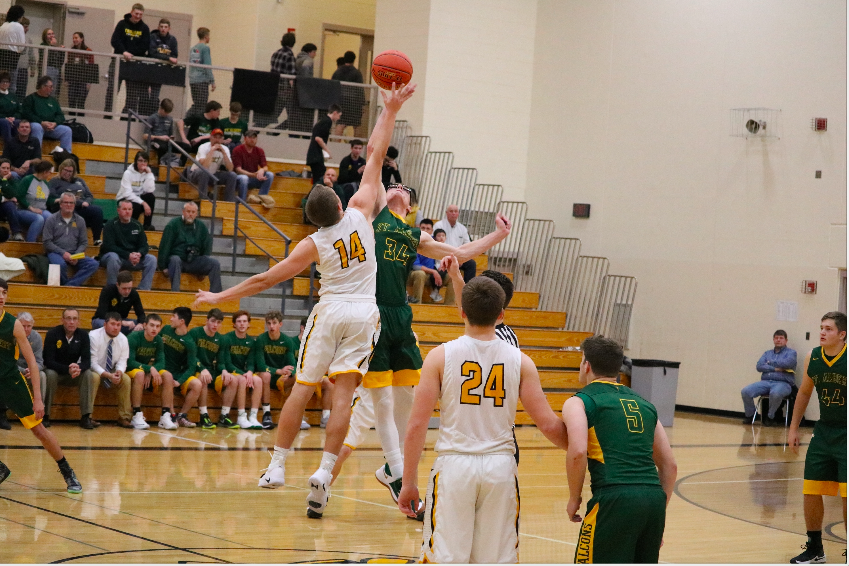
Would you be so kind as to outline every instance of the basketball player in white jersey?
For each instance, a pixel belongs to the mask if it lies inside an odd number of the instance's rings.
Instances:
[[[337,384],[333,392],[333,406],[343,410],[332,411],[327,424],[324,452],[319,469],[310,477],[307,516],[320,519],[327,503],[333,468],[347,431],[354,389],[367,371],[371,352],[380,332],[379,313],[375,303],[376,281],[375,241],[371,222],[377,214],[378,197],[384,190],[381,180],[382,164],[393,132],[395,117],[403,104],[415,92],[415,85],[407,85],[397,91],[382,92],[385,106],[369,140],[369,153],[361,184],[344,213],[339,199],[331,188],[316,184],[311,192],[305,207],[307,215],[320,229],[300,242],[289,256],[272,268],[220,293],[199,292],[195,303],[215,303],[253,295],[293,277],[316,261],[321,278],[320,301],[313,309],[307,322],[297,364],[297,380],[281,411],[277,439],[271,462],[259,480],[259,487],[276,488],[285,485],[285,459],[299,430],[303,412],[324,374]]]
[[[519,492],[512,430],[519,399],[542,433],[559,448],[567,449],[567,434],[565,426],[552,410],[542,390],[537,370],[530,358],[495,335],[495,325],[503,320],[504,290],[492,279],[476,276],[463,288],[462,301],[465,335],[431,350],[424,362],[405,439],[405,465],[398,507],[408,516],[415,516],[411,503],[418,500],[418,467],[430,418],[438,399],[440,404],[440,429],[435,448],[439,453],[430,475],[426,504],[421,562],[446,563],[518,563]]]

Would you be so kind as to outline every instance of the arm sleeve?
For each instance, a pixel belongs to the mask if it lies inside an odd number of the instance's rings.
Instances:
[[[108,285],[101,290],[98,300],[98,304],[93,318],[104,318],[106,313],[110,311],[109,299],[107,293]]]
[[[238,151],[238,146],[232,153],[231,160],[233,164],[234,171],[238,168],[244,169],[244,163],[242,157],[242,151]]]
[[[226,336],[221,339],[220,348],[218,354],[218,364],[219,370],[225,370],[231,373],[235,371],[230,353],[230,338]]]
[[[128,353],[127,371],[131,370],[140,369],[147,373],[149,370],[149,366],[141,363],[137,360],[135,352],[138,346],[138,335],[143,335],[143,332],[132,332],[128,338],[128,347],[129,355]]]
[[[156,356],[155,354],[154,366],[157,370],[161,370],[165,367],[164,345],[161,339],[157,343]]]
[[[82,336],[81,340],[83,344],[81,355],[81,361],[80,366],[81,372],[88,370],[91,366],[90,346],[89,337],[89,333],[86,331],[82,331]]]
[[[46,368],[55,371],[60,374],[69,374],[69,368],[68,364],[64,364],[57,361],[57,349],[56,344],[60,339],[59,335],[51,329],[47,333],[45,337],[44,352],[43,350]]]
[[[146,316],[142,302],[140,296],[136,290],[135,300],[133,305],[133,309],[136,315],[137,319],[140,323],[144,323]]]
[[[756,366],[758,372],[764,373],[773,371],[773,368],[767,362],[767,351],[761,357],[757,363]]]
[[[260,336],[254,343],[252,351],[254,372],[270,372],[270,369],[266,363],[264,352],[264,342]]]
[[[142,204],[142,200],[139,195],[135,194],[132,187],[132,173],[128,168],[123,174],[120,188],[116,197],[116,201],[124,200],[125,199],[138,204]]]
[[[99,344],[99,340],[92,340],[90,335],[88,335],[89,342],[89,346],[88,348],[90,356],[90,369],[95,373],[99,375],[103,373],[106,370],[101,366],[97,357],[97,351]]]
[[[148,172],[145,175],[143,183],[143,193],[151,193],[155,192],[155,179],[152,173]]]
[[[110,43],[116,53],[122,53],[127,50],[124,45],[124,39],[125,35],[123,32],[123,20],[118,24],[113,32]]]
[[[295,351],[299,349],[299,343],[297,342],[297,338],[293,337],[287,336],[289,343],[289,347],[285,355],[284,360],[284,367],[291,365],[291,366],[295,366],[297,361],[294,355]]]
[[[170,255],[170,249],[172,245],[174,236],[174,230],[171,225],[167,225],[163,231],[158,252],[158,266],[160,270],[167,269]]]
[[[41,123],[41,118],[36,114],[34,106],[34,99],[33,95],[30,95],[25,98],[21,108],[21,113],[24,119],[28,120],[32,123]]]
[[[77,247],[75,253],[85,253],[88,243],[87,228],[85,222],[82,218],[76,215],[78,219],[77,222]]]
[[[51,121],[53,121],[60,125],[65,123],[66,121],[64,114],[61,109],[61,108],[57,103],[57,108]]]
[[[54,241],[54,233],[56,224],[52,217],[45,222],[42,235],[44,248],[47,253],[53,253],[64,254],[65,250],[61,249]]]
[[[245,371],[256,372],[255,366],[255,362],[254,351],[256,348],[256,341],[253,342],[251,350],[247,356],[245,364]]]
[[[178,381],[183,382],[189,377],[194,375],[198,372],[200,368],[197,357],[197,347],[193,339],[190,339],[185,341],[186,345],[187,365],[186,369],[183,373],[176,377]]]
[[[80,178],[77,180],[81,182],[82,189],[83,201],[93,205],[94,198],[92,193],[87,185],[84,180]]]
[[[126,372],[129,355],[129,348],[127,338],[123,333],[119,333],[117,340],[119,349],[119,354],[114,369],[123,373]]]
[[[32,342],[33,353],[36,359],[39,370],[44,370],[43,347],[43,341],[40,335],[36,332]]]
[[[139,237],[140,243],[138,250],[137,250],[143,257],[149,253],[149,244],[146,233],[143,231],[141,231]]]
[[[203,234],[202,236],[203,240],[202,244],[203,250],[203,255],[207,256],[211,255],[212,247],[212,237],[210,236],[204,223],[199,224],[203,227]]]

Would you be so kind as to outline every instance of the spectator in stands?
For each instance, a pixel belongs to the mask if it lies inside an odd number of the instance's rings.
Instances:
[[[224,144],[232,151],[243,142],[243,137],[248,128],[247,122],[241,119],[242,105],[236,101],[232,101],[229,107],[229,118],[224,120],[219,120],[219,126],[224,133]]]
[[[197,275],[208,275],[211,292],[221,292],[220,264],[218,260],[210,256],[212,249],[212,239],[205,224],[197,221],[198,207],[194,202],[186,202],[183,207],[182,217],[171,220],[164,229],[159,247],[158,258],[159,268],[171,279],[171,291],[179,291],[182,271]]]
[[[158,30],[150,35],[149,57],[173,64],[177,64],[178,50],[178,43],[176,38],[170,34],[170,21],[166,18],[161,18],[158,25]],[[162,84],[150,84],[149,96],[158,106],[160,92]]]
[[[389,146],[385,157],[382,169],[382,184],[386,187],[393,183],[402,184],[401,176],[396,161],[399,154],[398,150],[393,146]]]
[[[34,76],[37,63],[35,49],[33,46],[31,38],[27,36],[26,41],[27,47],[24,48],[18,61],[17,72],[12,74],[15,80],[12,87],[19,102],[22,102],[26,95],[28,78]],[[24,17],[19,21],[23,26],[25,34],[29,31],[30,22],[28,18]]]
[[[325,169],[324,160],[332,158],[331,153],[327,145],[331,131],[333,123],[339,120],[343,114],[340,106],[334,104],[328,109],[328,113],[315,124],[312,130],[312,138],[309,145],[306,158],[306,163],[310,168],[314,185],[322,182],[326,168]]]
[[[358,127],[361,123],[362,113],[362,108],[365,102],[364,88],[342,85],[342,117],[336,124],[336,135],[342,135],[346,126]],[[354,65],[357,55],[352,51],[346,51],[343,57],[344,64],[333,73],[332,80],[363,84],[363,75]]]
[[[317,46],[311,43],[306,43],[298,54],[295,61],[296,73],[297,76],[310,77],[314,77],[314,60],[317,54]]]
[[[104,325],[107,313],[116,312],[121,316],[121,331],[127,335],[136,330],[142,330],[142,326],[145,320],[145,313],[139,293],[133,287],[133,277],[129,271],[120,271],[116,277],[115,283],[107,283],[102,289],[99,296],[97,308],[92,318],[92,329],[100,328]],[[131,310],[136,314],[135,320],[128,317]]]
[[[436,270],[436,261],[418,253],[407,281],[408,286],[412,287],[413,291],[408,297],[408,303],[414,304],[421,303],[425,284],[429,280],[432,287],[430,295],[431,300],[436,303],[441,303],[443,299],[438,290],[446,283],[443,280],[443,274]],[[419,226],[423,232],[433,235],[433,221],[430,219],[423,219]],[[453,302],[453,296],[450,285],[447,287],[448,295],[452,296],[449,303]]]
[[[239,197],[251,204],[262,204],[266,209],[274,208],[275,202],[269,193],[275,175],[269,173],[264,150],[257,146],[258,131],[249,129],[245,134],[244,143],[235,148],[232,159],[237,178]],[[259,188],[259,195],[253,195],[247,196],[247,190],[253,188]]]
[[[351,153],[342,159],[339,168],[339,184],[354,183],[360,184],[366,162],[365,158],[362,156],[363,142],[357,138],[350,141]]]
[[[115,54],[122,55],[125,61],[130,61],[135,57],[147,57],[151,45],[150,30],[146,23],[142,20],[144,13],[144,6],[138,2],[132,6],[130,12],[116,25],[111,38],[111,43]],[[122,112],[126,112],[128,108],[138,112],[140,99],[146,90],[144,83],[126,80],[126,103]],[[114,85],[114,77],[116,73],[115,60],[112,58],[108,73],[109,77],[105,111],[111,112],[113,103],[112,96]]]
[[[210,101],[206,104],[204,113],[201,115],[187,115],[186,119],[177,121],[178,130],[183,142],[191,147],[190,153],[196,153],[200,145],[209,141],[212,130],[220,128],[220,122],[219,118],[222,105],[216,101]]]
[[[42,235],[43,243],[50,264],[60,265],[60,285],[79,286],[85,284],[98,268],[99,264],[95,259],[85,256],[88,240],[86,223],[82,217],[74,212],[76,201],[74,195],[70,193],[65,193],[60,198],[60,211],[52,215],[45,222]],[[70,279],[67,273],[68,265],[76,266],[76,274]]]
[[[774,348],[766,351],[756,364],[757,371],[762,373],[761,380],[745,387],[741,391],[745,416],[742,423],[751,425],[756,412],[754,397],[769,396],[769,412],[763,418],[763,426],[775,426],[782,423],[775,418],[782,401],[790,395],[795,384],[795,371],[797,364],[797,352],[787,346],[787,333],[780,329],[775,331],[773,338]]]
[[[94,56],[81,53],[78,54],[73,52],[68,54],[68,64],[66,67],[66,77],[68,89],[68,105],[72,108],[76,108],[80,109],[85,108],[85,103],[91,87],[91,83],[75,80],[86,78],[80,75],[85,65],[94,65]],[[72,50],[89,51],[93,51],[86,45],[84,33],[77,30],[72,37]],[[84,115],[81,113],[69,112],[71,116]]]
[[[36,92],[32,93],[25,98],[21,109],[22,116],[34,124],[40,124],[43,138],[59,140],[61,148],[72,154],[72,133],[70,128],[64,124],[65,118],[60,108],[58,100],[51,95],[54,83],[50,76],[45,75],[39,78],[36,85]],[[39,130],[33,127],[33,134],[41,145],[43,140],[39,135]]]
[[[203,144],[197,149],[197,159],[199,164],[193,164],[189,171],[188,178],[190,182],[196,185],[201,198],[207,199],[208,187],[213,187],[217,184],[224,184],[225,188],[224,200],[231,202],[235,201],[237,174],[233,171],[234,167],[231,158],[230,152],[223,142],[224,138],[223,132],[219,127],[211,131],[210,141]]]
[[[18,179],[32,173],[34,169],[34,164],[36,160],[42,160],[41,145],[39,139],[30,135],[31,131],[35,128],[41,131],[41,124],[31,124],[29,120],[21,119],[17,126],[17,134],[4,144],[4,148],[2,157],[10,160],[12,165],[12,178]]]
[[[79,328],[79,312],[73,308],[66,308],[62,315],[62,324],[47,331],[44,343],[44,353],[46,381],[44,392],[45,419],[48,423],[56,388],[60,385],[72,385],[79,388],[79,401],[81,414],[80,427],[89,430],[100,426],[100,423],[91,418],[96,394],[100,383],[100,376],[91,371],[91,359],[89,333]]]
[[[22,45],[8,45],[11,44],[25,44],[26,40],[24,27],[20,22],[24,15],[24,8],[19,5],[12,5],[7,12],[4,23],[0,27],[0,71],[11,73],[15,72],[18,66],[18,62],[22,52],[26,48]]]
[[[171,411],[173,407],[174,382],[170,374],[164,373],[165,365],[164,348],[162,338],[159,334],[162,327],[162,320],[158,314],[149,314],[143,327],[143,332],[134,332],[128,338],[130,353],[127,372],[132,380],[131,398],[133,409],[132,426],[137,429],[149,429],[149,425],[145,421],[141,408],[143,391],[161,389],[162,412],[158,426],[167,430],[174,430],[178,428],[171,418]]]
[[[200,116],[206,107],[210,92],[214,92],[216,87],[214,75],[211,68],[199,67],[195,65],[212,65],[211,54],[208,44],[210,40],[210,29],[201,26],[197,31],[199,42],[191,48],[189,58],[189,77],[190,91],[193,103],[186,115],[187,117],[194,116]]]
[[[271,389],[275,388],[283,392],[287,385],[290,390],[294,383],[294,367],[296,363],[296,353],[299,346],[296,340],[281,332],[283,317],[281,311],[268,311],[265,316],[266,332],[257,337],[253,350],[254,354],[254,371],[263,381],[262,407],[263,411],[262,423],[263,429],[270,429],[274,427],[271,414]],[[306,429],[311,428],[304,418],[300,429]]]
[[[150,125],[143,135],[144,140],[151,140],[150,146],[156,153],[159,159],[160,165],[165,165],[163,160],[168,153],[171,146],[169,140],[174,141],[174,121],[171,115],[173,108],[173,103],[169,98],[164,98],[159,104],[159,108],[157,112],[148,117],[147,121]],[[180,164],[182,156],[178,151],[171,149],[171,167],[177,166]],[[191,146],[181,141],[175,141],[176,145],[187,152],[191,152]]]
[[[81,177],[76,176],[76,162],[72,159],[66,159],[59,166],[59,175],[53,178],[48,184],[50,195],[48,199],[48,211],[57,212],[59,208],[57,200],[63,193],[72,193],[76,199],[75,212],[85,220],[87,226],[91,228],[94,245],[98,246],[102,244],[101,236],[103,230],[104,218],[102,208],[94,204],[94,197],[86,183]]]
[[[101,254],[100,265],[106,268],[107,274],[107,286],[118,281],[119,272],[142,270],[142,277],[139,290],[150,290],[157,265],[157,258],[149,253],[149,247],[146,234],[142,226],[132,217],[133,211],[133,203],[128,200],[121,200],[118,204],[118,216],[108,221],[104,228],[104,240],[100,250]],[[143,320],[143,315],[138,318]]]
[[[43,349],[43,342],[39,332],[33,332],[34,320],[31,314],[27,312],[20,312],[17,316],[18,321],[20,321],[34,355],[39,371],[39,378],[42,392],[44,391],[46,382],[46,376],[44,372]],[[6,416],[6,413],[8,409],[4,402],[0,399],[0,429],[10,430],[11,426]],[[20,371],[28,380],[32,379],[25,357],[20,355],[17,362]],[[41,422],[47,427],[50,426],[49,420]]]
[[[439,221],[434,225],[434,229],[441,229],[445,231],[446,237],[446,241],[448,245],[456,248],[471,241],[467,229],[463,224],[458,222],[459,214],[459,207],[455,204],[450,204],[446,209],[446,214],[445,218]],[[470,259],[459,267],[462,272],[466,283],[476,275],[476,264],[474,259]]]
[[[326,170],[323,180],[323,184],[328,187],[332,188],[339,198],[343,206],[343,210],[346,210],[350,196],[346,194],[346,191],[344,187],[338,183],[338,178],[337,171],[332,168]],[[305,201],[302,205],[305,206]]]
[[[49,76],[54,81],[55,91],[54,95],[58,99],[61,92],[61,68],[65,61],[65,52],[42,49],[40,49],[38,65],[39,69],[44,68],[43,64],[44,53],[47,52],[46,76]],[[57,47],[64,48],[64,45],[59,45],[54,30],[50,28],[45,28],[42,33],[42,41],[41,46],[46,47]]]
[[[149,231],[156,230],[152,223],[152,216],[155,205],[155,180],[148,164],[150,155],[143,151],[138,151],[135,156],[134,161],[123,174],[120,188],[116,197],[116,201],[128,200],[132,205],[132,217],[137,219],[140,215],[144,214],[144,230]]]
[[[5,144],[8,144],[12,138],[20,119],[21,106],[16,97],[10,90],[11,78],[10,72],[4,70],[0,72],[0,136]],[[4,51],[0,49],[0,56]]]
[[[197,355],[197,346],[192,338],[188,334],[188,326],[192,318],[192,311],[187,307],[176,307],[170,319],[170,325],[164,327],[159,334],[162,338],[164,354],[164,369],[160,372],[165,382],[172,380],[175,388],[179,385],[181,393],[186,397],[180,413],[176,414],[174,420],[179,427],[194,428],[195,424],[188,420],[188,411],[195,405],[203,386],[202,382],[196,378],[199,369]]]
[[[251,319],[250,313],[245,310],[240,310],[232,315],[233,331],[222,336],[220,347],[219,367],[224,383],[234,378],[244,382],[244,387],[250,390],[251,400],[251,409],[249,415],[246,411],[245,404],[247,391],[243,394],[239,393],[237,399],[237,419],[236,424],[243,429],[263,429],[262,425],[258,420],[258,412],[260,407],[263,389],[262,379],[254,373],[254,348],[255,338],[248,335],[248,331]],[[229,420],[229,407],[222,406],[220,422],[224,416]]]
[[[292,48],[297,40],[294,33],[285,33],[281,39],[281,48],[273,53],[271,59],[271,72],[286,75],[296,75],[296,59]],[[289,78],[280,78],[278,85],[278,95],[276,101],[273,120],[280,115],[285,107],[287,111],[287,120],[278,125],[278,129],[288,129],[289,118],[295,114],[294,95],[294,81]]]
[[[220,369],[221,336],[218,331],[224,317],[222,311],[216,307],[207,312],[207,321],[203,326],[194,328],[189,331],[189,335],[197,345],[197,355],[199,370],[197,377],[203,384],[198,400],[200,416],[199,423],[203,429],[217,428],[208,415],[207,404],[209,389],[215,389],[222,397],[222,409],[217,426],[224,428],[240,428],[228,416],[236,396],[240,389],[244,392],[244,381],[231,375],[227,380]]]
[[[127,338],[121,331],[121,315],[116,312],[107,312],[105,316],[105,321],[102,327],[92,330],[89,334],[91,369],[92,373],[99,375],[101,384],[106,388],[116,387],[118,400],[118,413],[117,426],[124,428],[133,428],[130,420],[132,416],[131,408],[131,381],[126,371],[129,354],[129,347]]]
[[[32,202],[28,201],[26,188],[23,182],[17,182],[12,178],[10,161],[0,157],[0,184],[4,201],[0,207],[10,226],[11,236],[10,241],[23,241],[23,228],[27,228],[26,241],[35,242],[41,234],[46,219],[50,217],[50,212],[36,205],[46,206],[46,201],[42,199],[37,199]]]

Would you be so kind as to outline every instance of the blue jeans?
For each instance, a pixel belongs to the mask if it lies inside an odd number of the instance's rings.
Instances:
[[[17,135],[17,129],[20,120],[15,118],[14,123],[9,123],[9,121],[5,119],[0,119],[0,134],[5,144],[8,144],[13,136]],[[40,140],[43,138],[43,127],[38,123],[31,123],[31,135]]]
[[[76,266],[77,270],[74,276],[69,279],[67,275],[67,265],[62,255],[57,253],[48,253],[49,264],[55,264],[60,266],[60,281],[61,285],[78,286],[82,285],[95,273],[99,266],[98,262],[92,258],[86,257],[78,261]]]
[[[60,141],[60,146],[68,152],[72,152],[72,133],[70,127],[63,125],[58,125],[51,131],[45,131],[39,123],[38,125],[41,131],[37,133],[33,124],[33,135],[43,146],[43,139],[45,138]]]
[[[116,284],[119,271],[123,270],[134,271],[143,270],[142,279],[138,288],[140,290],[151,290],[153,278],[157,267],[157,258],[149,254],[144,255],[139,263],[133,267],[128,260],[123,260],[114,252],[109,252],[101,256],[100,265],[105,267],[107,271],[107,285]]]
[[[26,210],[18,209],[16,203],[9,201],[2,203],[2,209],[10,226],[12,234],[22,233],[24,227],[28,227],[27,233],[25,239],[29,242],[35,242],[41,234],[45,220],[52,215],[46,210],[39,214]]]
[[[244,201],[247,197],[247,190],[253,188],[259,188],[259,195],[266,195],[269,193],[274,177],[273,173],[266,172],[266,178],[264,181],[260,181],[256,178],[245,175],[237,175],[237,187],[239,196]]]
[[[782,381],[764,380],[746,386],[741,391],[745,414],[747,418],[752,418],[756,410],[754,402],[754,397],[769,396],[769,418],[774,418],[777,410],[780,406],[782,401],[790,395],[792,391],[790,383]]]

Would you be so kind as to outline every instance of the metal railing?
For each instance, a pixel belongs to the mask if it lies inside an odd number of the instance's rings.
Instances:
[[[396,162],[400,165],[402,159],[401,156],[403,152],[406,138],[411,135],[411,128],[409,124],[406,120],[396,120],[390,145],[396,148],[399,152],[399,156]]]
[[[517,265],[514,274],[514,283],[516,290],[526,292],[540,292],[542,284],[545,258],[548,243],[554,233],[554,220],[527,219],[524,224],[517,257]]]
[[[467,203],[460,201],[460,197],[469,197],[476,184],[477,178],[477,170],[473,168],[462,168],[452,167],[448,172],[445,184],[441,192],[439,204],[434,209],[443,215],[448,205],[455,204],[462,210],[468,210]]]
[[[598,313],[597,308],[601,284],[609,269],[609,260],[603,257],[585,256],[579,256],[576,262],[570,284],[570,290],[566,304],[566,311],[567,315],[566,330],[577,331],[593,332],[594,330]]]
[[[566,312],[568,295],[570,288],[572,273],[581,249],[581,240],[574,238],[553,237],[548,242],[545,259],[543,260],[544,272],[540,289],[539,310]]]
[[[403,179],[407,185],[414,188],[419,192],[425,160],[429,151],[430,143],[430,137],[426,136],[411,136],[405,137],[403,149],[401,149],[397,163]]]
[[[445,210],[438,210],[440,197],[449,172],[453,165],[453,152],[434,152],[430,151],[425,159],[419,187],[415,187],[418,191],[419,208],[424,217],[435,218],[443,218]]]
[[[515,272],[518,253],[522,236],[522,231],[527,213],[527,203],[523,201],[500,201],[497,205],[496,210],[508,218],[513,225],[510,234],[501,242],[492,247],[489,252],[489,264],[491,269],[506,273]]]
[[[622,347],[626,349],[629,335],[630,323],[637,286],[637,281],[634,277],[615,275],[606,275],[603,280],[599,294],[595,325],[593,331],[596,335],[603,335],[615,341]]]
[[[279,260],[257,242],[243,229],[239,225],[239,212],[240,206],[243,206],[251,213],[282,238],[285,244],[284,259],[289,255],[291,239],[277,227],[258,212],[240,197],[236,195],[235,202],[234,226],[232,240],[232,253],[231,274],[235,275],[236,271],[237,253],[237,247],[239,232],[248,241],[252,243],[271,260],[278,262]],[[284,282],[281,286],[281,313],[285,314],[286,302],[286,285]],[[294,285],[294,279],[291,284]],[[310,294],[312,294],[312,288]]]
[[[498,204],[501,200],[503,193],[502,185],[486,184],[476,184],[472,189],[469,195],[460,195],[460,212],[459,221],[466,226],[471,239],[477,239],[491,232],[495,227],[495,220]]]
[[[25,47],[15,68],[0,68],[12,74],[11,90],[21,102],[27,94],[34,91],[37,78],[44,75],[52,76],[54,83],[52,96],[59,100],[61,109],[69,116],[94,116],[118,119],[127,115],[127,109],[144,116],[155,114],[162,98],[170,98],[174,104],[174,116],[180,118],[193,114],[200,114],[209,100],[219,100],[224,107],[221,118],[222,122],[228,120],[227,106],[230,101],[235,69],[229,67],[188,63],[173,64],[156,58],[134,57],[128,62],[120,54],[30,44],[0,43],[0,46]],[[297,76],[281,75],[273,114],[261,114],[246,110],[242,116],[251,128],[276,135],[285,134],[309,136],[314,125],[324,115],[324,111],[299,107],[296,91]],[[376,121],[378,97],[376,85],[340,82],[343,117],[340,122],[353,130],[350,135],[340,134],[331,136],[339,140],[368,137]],[[206,81],[197,82],[198,75],[206,75]],[[144,80],[125,80],[130,76]]]

